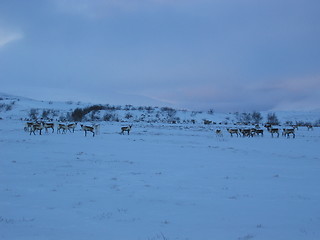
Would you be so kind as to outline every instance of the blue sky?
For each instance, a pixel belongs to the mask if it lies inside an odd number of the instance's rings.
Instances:
[[[314,0],[179,0],[0,0],[0,70],[1,92],[45,100],[76,100],[100,103],[168,106],[196,110],[213,108],[219,111],[307,110],[320,109],[320,1]]]

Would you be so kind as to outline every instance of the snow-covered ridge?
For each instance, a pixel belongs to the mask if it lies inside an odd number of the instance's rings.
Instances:
[[[41,101],[23,97],[9,95],[4,93],[0,93],[0,118],[5,119],[29,119],[31,116],[39,118],[48,118],[56,120],[63,120],[65,119],[70,121],[74,120],[74,115],[72,115],[75,109],[85,110],[90,108],[97,109],[102,108],[99,110],[94,110],[89,112],[83,116],[82,121],[89,121],[142,122],[155,122],[178,123],[203,123],[205,119],[210,121],[214,124],[232,124],[241,121],[242,115],[251,113],[219,113],[212,110],[204,111],[193,111],[173,109],[168,107],[139,106],[125,105],[124,106],[118,105],[101,104],[101,105],[79,102],[67,101],[63,102],[53,101]],[[307,122],[313,124],[319,124],[320,120],[320,111],[278,111],[271,113],[275,113],[281,123],[290,122],[294,123],[301,122]],[[261,122],[267,122],[267,116],[272,112],[260,112],[262,118]]]
[[[85,133],[79,129],[64,134],[50,131],[35,135],[23,130],[24,124],[22,120],[35,110],[40,115],[49,109],[63,117],[78,108],[80,113],[93,104],[66,102],[47,102],[2,95],[0,117],[5,119],[0,121],[0,239],[31,240],[53,239],[66,240],[108,239],[135,240],[200,240],[224,239],[239,240],[302,239],[315,240],[320,239],[319,201],[320,159],[319,154],[320,128],[309,129],[302,127],[296,130],[296,137],[274,136],[266,132],[265,136],[245,137],[231,136],[221,125],[222,135],[217,135],[212,129],[221,126],[203,125],[203,119],[218,122],[227,120],[231,122],[248,115],[199,112],[143,107],[101,105],[111,109],[98,111],[93,115],[117,114],[121,120],[129,122],[101,122],[100,132],[95,136]],[[288,119],[305,121],[319,118],[318,113],[277,112],[280,122]],[[167,118],[168,116],[181,118],[180,124],[148,124],[147,120]],[[121,128],[138,119],[142,114],[146,114],[144,122],[134,124],[130,134],[120,134]],[[190,118],[198,120],[196,124],[181,121]],[[129,112],[134,117],[124,118]],[[91,118],[92,111],[84,118]]]

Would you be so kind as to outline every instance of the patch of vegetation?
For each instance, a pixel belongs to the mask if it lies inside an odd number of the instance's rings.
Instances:
[[[28,115],[29,115],[29,119],[30,118],[33,120],[37,120],[38,118],[39,110],[34,108],[31,108]]]
[[[0,106],[0,111],[8,111],[12,110],[15,103],[15,101],[10,102],[12,103],[1,103]]]
[[[280,120],[279,122],[278,118],[275,113],[268,113],[267,118],[267,122],[270,124],[274,125],[278,125],[280,124]]]
[[[108,107],[101,105],[94,105],[84,108],[77,108],[71,113],[71,117],[73,121],[82,121],[87,114],[91,112],[96,112],[97,111],[104,110],[108,110]],[[91,117],[94,118],[94,113],[93,114]]]

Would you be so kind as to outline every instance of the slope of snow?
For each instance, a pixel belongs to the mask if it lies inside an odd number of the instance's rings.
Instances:
[[[177,124],[168,124],[169,114],[161,108],[134,108],[121,106],[120,110],[95,112],[100,119],[108,112],[118,116],[121,122],[101,122],[101,132],[93,138],[89,132],[87,138],[79,128],[73,133],[60,134],[48,133],[33,135],[23,131],[24,121],[19,120],[28,118],[31,108],[41,112],[49,109],[56,113],[56,119],[65,116],[75,109],[89,107],[89,103],[38,101],[0,93],[0,239],[119,239],[123,240],[220,239],[246,240],[251,239],[320,239],[319,219],[320,205],[319,182],[320,159],[319,155],[320,129],[316,126],[312,132],[300,126],[295,138],[273,138],[266,132],[264,136],[251,138],[231,137],[225,129],[237,121],[235,114],[197,112],[178,110],[173,115],[174,119],[178,119]],[[281,122],[292,121],[316,122],[320,119],[319,112],[292,112],[275,112]],[[130,135],[119,135],[120,127],[133,122],[133,129]],[[218,128],[222,130],[224,137],[216,137],[214,131]],[[204,118],[217,124],[203,125]],[[261,112],[265,122],[268,112]],[[126,119],[129,112],[132,116]],[[195,120],[195,125],[189,120]]]
[[[158,240],[187,239],[192,240],[233,239],[238,240],[261,239],[320,240],[320,194],[319,190],[320,174],[320,161],[319,152],[320,132],[319,128],[309,131],[301,126],[297,132],[296,138],[272,138],[267,132],[264,137],[245,138],[230,137],[223,128],[223,137],[215,137],[214,126],[179,124],[157,124],[135,123],[131,135],[119,135],[121,123],[101,123],[101,133],[95,137],[90,136],[84,137],[84,133],[78,129],[75,133],[60,134],[50,133],[35,136],[23,131],[23,121],[5,119],[0,121],[0,239],[30,240],[43,239],[84,239]]]
[[[203,123],[203,120],[210,120],[217,124],[232,124],[238,122],[238,121],[234,113],[218,113],[220,112],[210,114],[205,111],[198,111],[174,110],[174,115],[170,117],[169,113],[158,107],[149,107],[152,109],[147,111],[146,107],[134,107],[130,105],[128,109],[124,106],[111,106],[117,108],[117,109],[110,111],[101,110],[96,112],[95,116],[102,120],[107,112],[111,114],[120,121],[135,122],[173,122],[170,119],[183,123],[183,122],[190,123],[192,119],[197,123]],[[89,103],[75,102],[68,101],[66,102],[41,101],[20,97],[0,93],[0,118],[7,119],[23,119],[30,118],[30,113],[31,109],[37,110],[39,119],[43,111],[50,111],[54,112],[54,116],[51,112],[50,117],[57,121],[61,118],[66,118],[67,114],[71,114],[76,108],[83,108],[94,105]],[[297,112],[291,111],[287,112],[284,111],[280,112],[275,112],[280,122],[284,124],[287,120],[295,123],[300,121],[314,123],[320,121],[320,111],[315,111]],[[267,122],[267,115],[271,112],[260,112],[263,118],[262,122]],[[6,106],[10,106],[10,110],[6,111],[5,108],[1,108],[2,104]],[[86,115],[87,121],[91,121],[91,117]],[[125,117],[129,114],[133,116],[130,118]]]

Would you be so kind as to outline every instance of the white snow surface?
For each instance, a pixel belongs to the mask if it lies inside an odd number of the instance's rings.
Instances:
[[[24,122],[17,119],[4,118],[0,123],[0,239],[16,240],[67,239],[85,240],[89,239],[134,240],[193,240],[232,239],[236,240],[265,239],[316,240],[320,239],[320,144],[320,128],[308,131],[306,127],[300,127],[296,132],[296,138],[273,137],[267,131],[263,137],[257,136],[252,138],[230,137],[223,126],[223,137],[217,137],[214,132],[217,127],[212,125],[192,124],[135,123],[129,135],[119,135],[120,127],[126,123],[101,122],[101,132],[93,138],[90,132],[86,137],[78,127],[74,133],[59,134],[50,132],[39,135],[31,135],[23,130]]]

